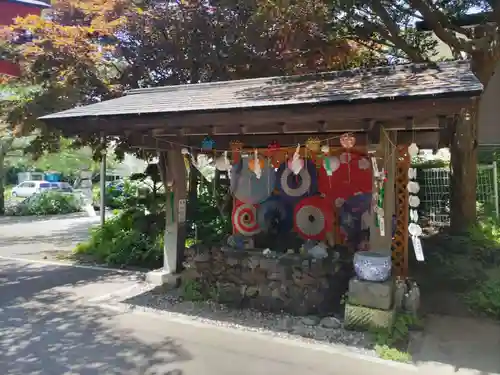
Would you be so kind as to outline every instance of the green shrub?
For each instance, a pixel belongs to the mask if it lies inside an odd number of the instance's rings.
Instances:
[[[94,228],[91,232],[91,237],[89,241],[79,245],[73,250],[77,254],[83,254],[92,256],[96,261],[112,265],[127,266],[135,266],[147,268],[158,268],[162,266],[163,258],[163,233],[161,219],[159,225],[150,225],[151,220],[157,222],[158,217],[141,211],[128,210],[106,221],[103,227]]]
[[[471,290],[466,293],[465,300],[470,309],[475,312],[491,317],[495,319],[500,319],[500,267],[488,271],[485,280],[480,282]]]
[[[40,216],[47,215],[66,214],[80,211],[82,206],[80,197],[76,196],[73,194],[65,193],[57,191],[46,191],[32,196],[17,205],[8,208],[6,214],[11,215],[26,216],[33,215]]]

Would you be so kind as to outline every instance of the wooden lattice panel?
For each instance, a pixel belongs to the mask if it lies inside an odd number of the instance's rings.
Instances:
[[[407,151],[407,146],[397,146],[398,156],[396,163],[395,189],[396,201],[396,228],[392,243],[392,259],[394,272],[397,276],[408,277],[408,244],[409,202],[409,194],[407,189],[408,179],[408,170],[410,166],[410,158]]]

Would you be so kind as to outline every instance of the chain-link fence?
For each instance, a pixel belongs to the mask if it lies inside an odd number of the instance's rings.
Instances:
[[[450,169],[445,167],[437,168],[417,168],[417,180],[420,185],[419,197],[421,202],[419,208],[421,218],[426,221],[426,224],[434,226],[446,226],[450,224]],[[499,215],[499,201],[497,171],[496,161],[491,164],[483,165],[478,165],[477,176],[477,201],[486,209],[495,214],[498,219]]]

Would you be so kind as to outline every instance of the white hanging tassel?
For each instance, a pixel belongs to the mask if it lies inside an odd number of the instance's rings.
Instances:
[[[258,180],[259,179],[260,179],[262,175],[262,170],[260,165],[260,161],[258,156],[258,152],[256,149],[254,152],[254,172]]]
[[[298,144],[295,152],[293,156],[290,168],[295,175],[298,175],[301,171],[304,166],[304,162],[300,157],[300,144]]]

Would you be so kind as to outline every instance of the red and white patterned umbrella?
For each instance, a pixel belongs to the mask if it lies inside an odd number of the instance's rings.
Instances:
[[[255,206],[251,204],[246,204],[244,203],[239,205],[237,204],[233,211],[232,217],[232,221],[235,231],[240,234],[244,236],[252,236],[260,232],[261,230],[257,220],[257,211]]]
[[[332,204],[325,199],[319,196],[304,198],[296,205],[294,212],[294,227],[296,232],[302,237],[306,239],[317,240],[322,240],[326,238],[326,233],[332,230],[333,215]]]

